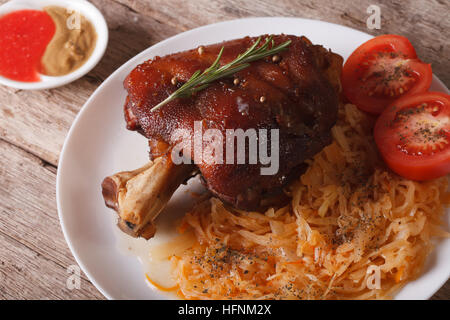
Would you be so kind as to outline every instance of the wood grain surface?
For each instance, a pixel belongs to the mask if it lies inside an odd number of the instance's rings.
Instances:
[[[449,87],[450,83],[450,50],[449,46],[450,30],[450,0],[403,0],[387,1],[365,0],[360,1],[346,0],[281,0],[273,1],[251,0],[199,0],[191,1],[169,0],[92,0],[105,16],[110,32],[109,44],[104,58],[88,75],[64,87],[39,91],[26,91],[0,86],[0,299],[103,299],[101,293],[82,274],[80,288],[71,290],[66,285],[69,275],[67,268],[76,263],[65,242],[58,220],[55,196],[55,184],[59,153],[71,124],[80,109],[90,95],[112,72],[129,59],[146,48],[168,37],[196,27],[216,22],[239,18],[265,16],[284,16],[316,19],[340,24],[376,35],[390,33],[401,34],[409,38],[423,60],[432,63],[434,73]],[[372,3],[381,7],[381,30],[370,30],[366,29],[367,9]],[[433,296],[433,299],[450,299],[450,281]],[[0,0],[0,5],[8,1]]]

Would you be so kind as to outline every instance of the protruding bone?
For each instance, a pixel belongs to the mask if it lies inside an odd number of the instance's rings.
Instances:
[[[102,184],[102,191],[105,203],[109,207],[114,209],[119,215],[119,220],[118,225],[121,230],[135,237],[142,237],[146,239],[152,238],[156,230],[153,222],[163,209],[177,188],[181,184],[194,175],[195,170],[194,166],[186,164],[174,165],[169,156],[162,156],[142,167],[133,171],[120,172],[105,178]]]

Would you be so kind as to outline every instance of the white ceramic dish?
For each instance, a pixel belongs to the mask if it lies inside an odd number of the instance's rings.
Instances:
[[[66,75],[60,76],[52,76],[40,75],[41,81],[37,82],[23,82],[13,80],[0,76],[0,84],[19,89],[31,90],[46,89],[62,86],[78,79],[94,68],[103,56],[107,46],[108,40],[108,30],[106,22],[100,11],[93,5],[87,1],[83,0],[12,0],[1,6],[0,7],[0,16],[16,10],[30,9],[41,10],[47,6],[54,5],[63,7],[77,11],[91,22],[97,33],[97,37],[96,46],[93,52],[89,58],[81,67]]]
[[[313,43],[321,44],[346,58],[357,46],[371,38],[370,35],[345,27],[320,21],[292,18],[253,18],[213,24],[189,31],[163,41],[144,51],[127,62],[109,77],[94,93],[83,107],[73,124],[66,139],[60,158],[57,180],[57,203],[62,228],[68,244],[80,266],[94,284],[108,299],[157,299],[166,297],[160,293],[148,287],[141,264],[135,256],[123,254],[118,247],[114,213],[104,206],[100,185],[104,177],[118,171],[134,169],[146,163],[148,159],[146,139],[134,132],[126,131],[122,108],[126,95],[122,83],[127,74],[138,64],[156,55],[163,55],[195,47],[201,44],[207,44],[242,37],[248,35],[254,36],[266,33],[283,33],[307,36]],[[450,275],[450,240],[440,241],[435,251],[428,261],[424,274],[417,280],[407,285],[395,298],[400,299],[428,299],[443,285]],[[190,196],[184,189],[198,188],[197,182],[193,181],[188,186],[176,192],[162,216],[170,218],[190,201]],[[445,86],[435,76],[432,86],[433,90],[448,92]],[[162,239],[171,231],[166,228],[159,228],[156,237]],[[445,220],[449,224],[450,213]]]

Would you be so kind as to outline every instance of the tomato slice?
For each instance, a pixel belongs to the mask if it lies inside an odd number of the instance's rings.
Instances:
[[[450,173],[450,95],[436,92],[428,92],[420,94],[406,96],[399,99],[385,109],[378,119],[374,129],[374,137],[379,150],[387,165],[396,173],[406,178],[414,180],[427,180],[437,178]]]
[[[418,59],[415,50],[407,38],[396,35],[381,35],[366,42],[356,49],[348,59],[344,65],[342,75],[342,81],[343,91],[347,99],[364,111],[374,114],[378,114],[382,112],[384,108],[395,100],[406,95],[425,92],[429,89],[432,79],[432,72],[431,65],[424,63]]]

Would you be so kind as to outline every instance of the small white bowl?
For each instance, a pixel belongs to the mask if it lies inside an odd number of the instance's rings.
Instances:
[[[97,35],[96,45],[94,50],[88,60],[82,66],[70,73],[62,76],[48,76],[40,74],[41,81],[35,82],[24,82],[12,80],[5,77],[0,76],[0,84],[19,89],[31,90],[48,89],[62,86],[78,79],[94,68],[103,56],[107,46],[108,40],[108,30],[106,22],[100,11],[93,5],[87,1],[83,0],[12,0],[1,6],[0,7],[0,17],[8,13],[18,10],[29,9],[42,10],[44,7],[54,5],[78,11],[82,15],[91,22],[96,31]]]

